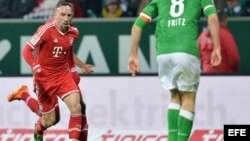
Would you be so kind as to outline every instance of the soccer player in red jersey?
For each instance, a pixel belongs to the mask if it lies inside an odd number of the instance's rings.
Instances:
[[[32,111],[38,115],[40,117],[42,116],[41,113],[37,99],[33,98],[29,93],[28,88],[26,85],[22,85],[22,86],[18,88],[18,89],[10,93],[7,98],[9,102],[11,102],[15,100],[23,100],[30,109]],[[84,74],[89,74],[94,71],[93,70],[92,65],[88,64],[86,64],[79,59],[73,52],[69,54],[69,56],[68,63],[71,69],[70,69],[72,76],[78,86],[79,82],[80,84],[80,77],[77,72],[75,66],[75,64],[79,67]],[[86,141],[87,140],[88,132],[88,125],[86,115],[86,106],[82,98],[81,97],[82,113],[82,128],[80,140]],[[81,94],[80,96],[82,96]]]
[[[69,110],[71,115],[70,117],[68,130],[69,134],[69,140],[74,141],[79,141],[82,128],[82,118],[83,120],[82,112],[81,97],[79,93],[79,89],[72,76],[68,62],[69,55],[72,50],[72,48],[79,35],[79,34],[76,28],[71,26],[71,22],[73,17],[73,13],[74,9],[72,4],[68,2],[64,1],[59,1],[57,5],[52,19],[48,20],[45,24],[39,27],[37,31],[30,40],[27,44],[23,50],[23,56],[28,64],[32,67],[34,75],[35,87],[38,98],[38,101],[42,116],[38,120],[35,126],[35,132],[34,137],[36,141],[41,141],[43,140],[42,136],[44,131],[48,128],[54,125],[60,120],[58,102],[57,96],[61,98],[67,106]],[[35,52],[33,55],[33,51]]]

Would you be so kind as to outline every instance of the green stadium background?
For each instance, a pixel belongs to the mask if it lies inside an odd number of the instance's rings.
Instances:
[[[131,27],[133,23],[133,19],[113,20],[101,20],[99,19],[95,20],[89,19],[87,20],[78,20],[74,21],[74,25],[77,27],[80,32],[80,39],[77,43],[74,49],[78,52],[82,37],[92,35],[96,36],[102,52],[109,68],[110,72],[103,72],[100,70],[95,72],[94,75],[121,75],[125,73],[119,71],[119,63],[118,59],[120,55],[118,49],[119,41],[119,35],[125,35],[129,36],[130,34]],[[21,48],[20,41],[21,36],[31,36],[37,28],[44,21],[1,20],[0,23],[0,45],[1,49],[0,56],[0,76],[10,76],[31,75],[31,73],[21,73],[21,58],[22,57],[20,52]],[[232,32],[235,38],[238,45],[241,59],[240,64],[240,74],[250,74],[250,32],[250,19],[244,18],[229,18],[229,28]],[[146,27],[143,33],[141,45],[142,51],[144,55],[150,66],[150,49],[149,36],[154,34],[154,30],[155,22]],[[95,65],[93,61],[93,54],[89,54],[85,61]],[[204,18],[200,24],[200,32],[205,25],[206,27],[206,22]],[[156,74],[156,69],[155,69],[149,73]],[[8,50],[6,45],[10,45],[12,47]],[[130,48],[130,43],[127,43],[126,47]]]

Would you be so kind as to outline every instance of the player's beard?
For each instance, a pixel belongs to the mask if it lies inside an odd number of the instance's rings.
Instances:
[[[61,27],[62,32],[64,32],[64,33],[68,31],[69,27],[69,25],[64,25],[64,23]]]

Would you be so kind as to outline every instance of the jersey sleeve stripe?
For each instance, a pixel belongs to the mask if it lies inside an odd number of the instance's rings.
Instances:
[[[152,18],[151,17],[144,13],[140,13],[140,18],[147,23],[150,23]]]
[[[203,11],[204,11],[215,6],[211,5],[209,5],[205,7]]]
[[[29,42],[27,42],[28,46],[32,48],[33,50],[34,48],[34,46]]]
[[[54,26],[54,24],[48,24],[50,25],[46,25],[41,28],[41,30],[39,30],[39,32],[37,34],[38,37],[40,37],[44,34],[46,30]]]
[[[78,33],[79,32],[77,28],[75,27],[70,26],[70,28]]]
[[[77,72],[77,71],[76,67],[72,67],[70,70],[72,71],[70,72]]]

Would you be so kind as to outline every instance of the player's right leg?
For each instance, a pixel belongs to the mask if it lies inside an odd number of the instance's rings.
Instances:
[[[188,54],[182,53],[177,53],[174,61],[175,61],[176,65],[175,69],[176,74],[176,81],[177,87],[179,91],[181,94],[181,107],[179,115],[178,124],[178,141],[188,141],[189,138],[191,134],[193,124],[195,105],[195,101],[196,93],[198,88],[200,75],[201,70],[200,69],[200,62],[198,58],[194,56]]]
[[[10,93],[7,98],[9,102],[11,102],[15,100],[23,100],[29,108],[29,109],[35,113],[39,116],[41,116],[41,113],[38,105],[38,101],[35,98],[31,97],[28,91],[28,87],[25,85],[20,86],[17,90],[16,90]]]
[[[36,86],[38,95],[37,93],[38,100],[41,105],[39,105],[41,108],[42,117],[39,118],[35,125],[34,135],[35,141],[42,141],[43,137],[43,134],[46,129],[54,125],[59,122],[60,119],[58,98],[56,94],[55,93],[57,89],[58,88],[54,85],[51,85],[51,82],[46,83],[44,82],[42,83],[37,83],[37,85]]]
[[[171,101],[168,106],[167,112],[168,130],[168,141],[177,141],[178,139],[178,123],[180,107],[181,107],[180,102],[180,94],[178,90],[177,91],[177,86],[175,82],[175,73],[173,69],[174,67],[173,59],[172,61],[173,55],[171,54],[163,54],[165,55],[161,55],[157,56],[158,68],[158,72],[160,81],[162,86],[166,91],[170,90],[171,94]]]
[[[194,116],[195,102],[195,96],[196,96],[195,92],[181,92],[182,96],[181,97],[182,104],[181,109],[179,114],[178,127],[178,141],[188,141],[189,138],[191,134],[193,123]]]
[[[46,129],[54,125],[59,122],[60,118],[59,112],[59,108],[57,105],[52,112],[51,110],[49,113],[45,113],[41,115],[43,116],[39,118],[35,125],[35,129],[34,136],[35,141],[43,141],[43,134]]]

